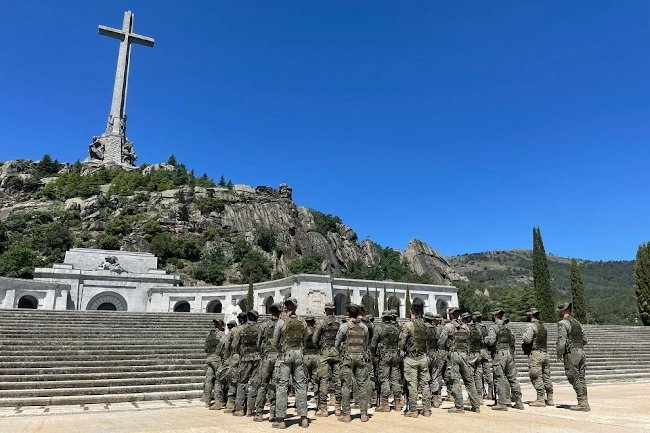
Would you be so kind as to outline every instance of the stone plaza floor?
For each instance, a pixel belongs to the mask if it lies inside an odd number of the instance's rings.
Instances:
[[[535,408],[529,407],[522,411],[511,409],[506,412],[497,412],[484,405],[480,414],[467,411],[463,414],[449,414],[446,410],[434,409],[432,418],[407,418],[395,412],[372,414],[369,422],[362,424],[358,418],[358,409],[353,411],[353,420],[351,424],[340,423],[333,414],[326,418],[315,418],[311,404],[309,414],[311,422],[309,429],[313,431],[339,433],[343,429],[359,432],[404,432],[418,430],[426,432],[454,431],[543,432],[605,432],[609,433],[650,431],[650,405],[647,400],[650,393],[650,382],[589,384],[589,399],[592,411],[588,413],[570,411],[560,406],[575,404],[575,394],[570,386],[563,384],[555,386],[555,404],[560,407]],[[175,400],[65,406],[0,408],[0,432],[29,433],[33,432],[54,433],[110,432],[115,433],[138,432],[213,432],[217,433],[236,432],[274,432],[269,422],[257,423],[250,418],[235,417],[222,411],[208,411],[199,400]],[[534,399],[534,390],[529,386],[524,386],[523,391],[525,402]],[[300,430],[298,417],[288,418],[289,430],[296,431]],[[453,403],[445,402],[443,408],[451,407]],[[291,408],[289,414],[296,414]]]

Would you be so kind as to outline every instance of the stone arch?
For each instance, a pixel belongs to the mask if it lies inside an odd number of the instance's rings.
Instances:
[[[448,303],[446,300],[442,299],[438,299],[436,302],[436,312],[444,317],[446,317],[448,308]]]
[[[391,295],[388,299],[387,301],[388,305],[387,304],[387,309],[397,311],[399,316],[400,299],[395,295]]]
[[[223,306],[220,300],[212,300],[207,304],[206,309],[206,313],[222,313]]]
[[[175,312],[189,312],[191,311],[191,307],[188,301],[182,300],[175,303],[173,310]]]
[[[122,296],[117,293],[113,292],[104,292],[93,297],[87,305],[87,310],[99,310],[102,306],[101,310],[110,311],[127,311],[127,302]],[[114,309],[110,307],[111,304],[114,308]]]
[[[414,297],[412,300],[411,306],[412,305],[416,305],[416,304],[421,306],[421,310],[420,315],[421,317],[424,313],[425,311],[425,304],[424,300],[418,297]]]
[[[240,299],[238,303],[238,305],[242,311],[246,312],[247,311],[247,300],[244,296],[244,298]]]
[[[373,295],[368,293],[364,295],[363,295],[361,300],[361,304],[366,311],[366,316],[372,316],[374,313],[374,309],[375,299]]]
[[[336,315],[344,315],[348,313],[345,310],[345,294],[343,293],[339,293],[334,296],[335,312]]]
[[[29,295],[23,295],[18,299],[17,308],[22,309],[37,309],[38,307],[38,299],[33,296]]]
[[[268,296],[264,302],[265,310],[266,314],[271,314],[270,308],[274,302],[274,300],[273,296]]]

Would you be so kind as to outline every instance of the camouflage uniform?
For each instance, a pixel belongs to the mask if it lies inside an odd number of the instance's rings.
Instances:
[[[256,311],[252,310],[247,315],[255,315],[255,321],[251,320],[240,327],[233,341],[233,352],[238,352],[240,358],[238,366],[238,383],[235,404],[235,415],[244,415],[245,406],[248,413],[252,414],[255,406],[255,402],[260,382],[259,375],[260,351],[257,345],[260,331],[260,326],[256,321],[258,315]]]
[[[313,341],[312,337],[316,327],[307,325],[304,346],[304,362],[307,379],[307,384],[311,384],[315,395],[318,395],[318,386],[319,382],[317,374],[320,364],[318,352],[318,346]],[[313,320],[313,317],[306,318]]]
[[[432,400],[433,407],[439,407],[438,394],[439,396],[441,384],[438,377],[439,373],[438,368],[438,341],[440,332],[436,326],[432,323],[434,316],[432,313],[428,312],[424,314],[425,320],[425,324],[427,328],[427,353],[429,365],[430,385],[429,384]]]
[[[319,379],[319,408],[325,410],[325,413],[321,412],[321,416],[327,412],[327,393],[331,386],[334,390],[334,394],[337,406],[340,405],[341,399],[340,362],[341,361],[339,352],[335,347],[335,340],[340,326],[335,316],[331,315],[320,320],[316,326],[312,339],[317,344],[320,349],[320,363],[317,375]]]
[[[271,383],[279,351],[277,347],[272,345],[272,340],[273,332],[278,320],[275,316],[262,324],[258,341],[258,345],[261,349],[262,356],[259,369],[260,383],[255,402],[256,421],[264,421],[261,417],[266,401],[268,392],[270,402],[269,419],[271,420],[275,418],[275,406],[276,400],[275,383]]]
[[[277,428],[286,428],[284,421],[287,411],[289,382],[292,377],[297,413],[302,419],[306,428],[307,407],[306,380],[303,350],[306,326],[305,321],[294,313],[278,319],[274,331],[272,344],[280,347],[281,351],[276,364],[277,372],[276,399],[276,422],[272,425]],[[291,303],[297,306],[296,298],[288,298],[284,304]]]
[[[485,342],[485,338],[488,334],[488,330],[486,325],[480,321],[482,316],[480,312],[473,312],[473,318],[477,327],[480,331],[482,336],[481,343],[480,358],[479,356],[477,370],[482,373],[481,387],[482,391],[482,396],[486,396],[490,399],[493,398],[494,387],[491,358],[490,357]],[[487,389],[483,386],[484,380],[487,385]],[[477,392],[478,390],[478,383],[477,385]]]
[[[367,375],[366,382],[368,402],[369,406],[373,405],[372,404],[372,398],[376,388],[375,377],[376,372],[374,366],[374,357],[369,352],[368,355],[369,359],[366,371]],[[375,329],[374,324],[371,316],[364,316],[361,320],[366,326],[368,329],[368,342],[371,341],[374,334]]]
[[[341,414],[342,420],[350,420],[350,402],[354,380],[357,382],[359,403],[362,420],[367,420],[368,406],[367,384],[366,382],[368,375],[368,329],[362,321],[350,318],[347,322],[340,325],[335,342],[335,346],[342,356],[342,363],[340,372],[342,397]]]
[[[455,408],[449,410],[453,412],[461,412],[464,410],[462,389],[460,383],[463,382],[467,391],[473,411],[480,411],[480,405],[474,381],[474,375],[469,363],[469,343],[470,331],[468,325],[455,319],[446,325],[439,338],[439,342],[444,345],[449,339],[450,341],[447,345],[448,349],[449,347],[447,368],[452,379],[452,393],[454,397]],[[453,313],[454,306],[448,312]]]
[[[484,393],[482,375],[483,377],[483,370],[482,359],[483,355],[481,351],[483,348],[483,336],[479,324],[473,322],[468,325],[470,333],[469,338],[469,365],[471,367],[478,398],[481,405],[482,403]]]
[[[485,339],[486,344],[491,348],[495,381],[494,385],[497,391],[497,404],[491,408],[497,410],[507,410],[506,399],[512,391],[517,402],[515,407],[519,409],[523,409],[521,389],[517,380],[515,362],[511,350],[511,333],[502,320],[498,319],[490,328]]]
[[[452,383],[451,377],[447,370],[448,357],[446,343],[441,344],[438,340],[438,346],[437,350],[435,375],[431,380],[438,380],[438,388],[436,396],[436,399],[441,400],[442,386],[446,385],[448,397],[451,395]],[[445,326],[442,322],[435,326],[438,336],[443,332]],[[442,320],[441,316],[439,320]]]
[[[589,411],[590,409],[588,402],[586,380],[585,382],[586,366],[586,359],[584,349],[583,349],[587,342],[582,326],[577,320],[568,315],[558,322],[557,358],[563,360],[565,373],[569,382],[574,388],[579,404],[576,406],[571,406],[571,410]],[[561,311],[566,310],[570,310],[571,304],[567,303],[557,308]]]
[[[536,390],[537,398],[535,402],[530,403],[531,406],[543,407],[547,405],[547,400],[552,406],[553,402],[553,387],[550,375],[550,359],[547,350],[547,331],[543,323],[538,320],[535,320],[528,324],[522,338],[522,348],[528,357],[528,363],[529,375],[532,383]],[[540,313],[536,310],[530,310],[537,313]],[[532,313],[528,316],[531,316],[536,313]],[[548,398],[545,402],[545,396]]]
[[[224,337],[223,360],[220,370],[220,376],[225,383],[227,388],[226,393],[227,400],[226,410],[230,410],[234,409],[235,403],[235,398],[237,390],[237,385],[238,375],[237,366],[239,362],[239,354],[235,351],[232,350],[232,343],[240,328],[239,326],[231,328],[228,334]]]
[[[213,397],[216,399],[221,400],[221,395],[222,389],[220,381],[217,379],[217,375],[221,362],[221,353],[217,351],[221,338],[225,335],[223,331],[216,329],[211,330],[205,342],[204,349],[207,355],[205,371],[206,375],[204,383],[204,401],[208,407]]]
[[[426,417],[431,415],[431,408],[430,379],[427,351],[427,329],[422,319],[416,318],[404,324],[400,333],[398,346],[400,350],[406,353],[404,360],[404,378],[407,384],[408,394],[408,404],[409,412],[406,416],[417,417],[418,415],[417,406],[418,390],[422,389],[423,413]]]
[[[378,380],[381,386],[380,395],[380,404],[376,411],[383,412],[389,412],[388,400],[392,394],[394,398],[395,410],[401,410],[402,387],[400,383],[401,375],[399,350],[398,346],[400,330],[396,323],[384,322],[381,326],[376,327],[370,346],[370,351],[378,360]]]

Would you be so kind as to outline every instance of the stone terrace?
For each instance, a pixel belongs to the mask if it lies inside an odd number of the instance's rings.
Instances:
[[[130,401],[196,399],[202,395],[205,354],[203,350],[204,339],[212,326],[211,320],[220,315],[181,313],[147,313],[82,311],[0,310],[0,406],[14,407],[126,402]],[[601,381],[650,379],[650,328],[611,326],[585,326],[590,343],[587,347],[588,359],[587,381]],[[525,358],[518,347],[517,361],[520,381],[528,382]],[[552,362],[553,379],[565,381],[561,363]],[[525,323],[510,324],[517,336],[521,335]],[[556,330],[553,324],[548,335],[555,342]]]

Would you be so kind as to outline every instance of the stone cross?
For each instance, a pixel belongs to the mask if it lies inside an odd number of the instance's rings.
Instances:
[[[93,142],[89,147],[89,162],[110,163],[126,166],[133,166],[137,157],[133,151],[133,144],[126,137],[126,115],[125,110],[130,59],[131,44],[136,44],[153,47],[154,39],[133,33],[133,24],[134,16],[131,11],[125,11],[122,29],[116,29],[100,25],[98,29],[99,34],[115,38],[120,40],[120,45],[112,102],[105,133],[101,136],[93,138]]]

